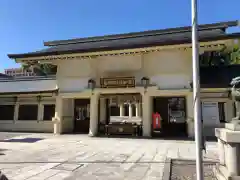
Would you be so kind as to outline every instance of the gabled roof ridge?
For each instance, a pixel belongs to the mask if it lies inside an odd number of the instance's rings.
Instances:
[[[55,46],[43,49],[42,51],[38,51],[20,54],[8,54],[8,57],[13,59],[20,58],[32,57],[41,56],[46,56],[66,54],[79,53],[84,53],[102,51],[120,50],[125,49],[129,49],[146,47],[159,46],[169,45],[184,44],[191,43],[191,36],[190,32],[186,32],[189,34],[185,37],[183,32],[183,36],[177,37],[172,36],[164,37],[167,35],[157,35],[159,36],[163,36],[163,37],[155,38],[147,39],[150,37],[145,37],[129,39],[115,40],[111,40],[104,42],[98,42],[80,43],[64,45]],[[224,33],[212,36],[199,36],[199,41],[202,42],[214,41],[230,39],[239,39],[240,37],[240,31],[239,33],[235,33],[229,34]],[[133,41],[131,40],[136,39]],[[113,41],[118,41],[116,42]]]
[[[180,33],[187,32],[191,31],[191,26],[184,26],[182,27],[168,28],[156,30],[150,30],[138,32],[134,32],[117,34],[99,36],[89,37],[80,38],[63,40],[48,41],[44,42],[45,47],[46,46],[56,46],[61,45],[72,44],[90,42],[94,42],[112,40],[116,40],[130,38],[134,38],[146,36],[166,35],[167,34]],[[226,22],[221,22],[209,24],[205,24],[199,25],[199,30],[201,31],[205,30],[222,29],[224,30],[226,28],[238,25],[238,21],[228,21]]]

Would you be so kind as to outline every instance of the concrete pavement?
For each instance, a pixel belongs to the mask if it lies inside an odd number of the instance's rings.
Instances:
[[[13,137],[14,139],[33,138],[38,138],[43,139],[33,143],[9,142],[0,142],[0,148],[5,150],[1,152],[5,155],[0,155],[0,168],[7,176],[10,180],[41,180],[45,179],[52,180],[59,180],[64,179],[66,180],[85,179],[89,180],[94,179],[117,179],[121,180],[126,179],[143,180],[162,179],[166,158],[181,159],[195,159],[195,146],[193,141],[162,140],[150,139],[104,138],[91,138],[86,135],[63,135],[57,136],[50,134],[25,134]],[[204,155],[206,160],[217,161],[216,142],[207,142],[207,153]]]

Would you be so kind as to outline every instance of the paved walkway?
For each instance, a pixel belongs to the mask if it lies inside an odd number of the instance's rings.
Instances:
[[[0,168],[7,176],[11,180],[42,180],[46,179],[51,180],[71,180],[75,179],[88,180],[96,179],[103,180],[122,180],[126,179],[133,180],[149,180],[162,179],[164,166],[166,158],[183,159],[195,159],[195,146],[193,141],[189,141],[142,139],[104,138],[91,138],[85,135],[67,135],[55,136],[51,134],[24,134],[19,136],[13,137],[14,139],[31,138],[40,138],[44,139],[33,143],[11,142],[0,142]],[[204,159],[217,161],[216,150],[216,142],[207,142],[207,152]]]

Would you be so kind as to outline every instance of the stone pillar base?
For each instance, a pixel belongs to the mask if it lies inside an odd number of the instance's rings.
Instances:
[[[62,97],[58,96],[56,98],[55,114],[56,115],[52,118],[53,124],[53,133],[56,134],[61,134],[62,132],[62,125],[63,121],[62,123],[63,106],[63,101]]]
[[[89,137],[93,137],[97,135],[96,134],[90,131],[89,131],[88,135]]]
[[[61,125],[58,118],[53,118],[53,133],[56,135],[60,135],[61,133]]]
[[[228,171],[226,167],[221,165],[217,165],[213,170],[214,173],[217,179],[218,180],[240,180],[240,176],[236,176],[232,175],[234,176],[228,174]]]
[[[97,136],[92,134],[92,133],[89,133],[88,136],[90,137],[94,137]]]
[[[57,123],[54,123],[54,134],[57,135],[55,134],[60,134],[59,129],[59,127]]]
[[[230,179],[235,180],[240,180],[240,133],[239,129],[240,129],[239,125],[230,123],[226,123],[228,124],[225,124],[225,128],[216,128],[215,130],[215,134],[218,139],[218,147],[220,164],[218,164],[214,170],[216,176],[218,180],[226,180]]]

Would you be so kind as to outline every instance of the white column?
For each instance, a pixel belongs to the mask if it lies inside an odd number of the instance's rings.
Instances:
[[[55,117],[53,118],[54,126],[54,134],[61,134],[62,132],[62,122],[63,106],[63,101],[62,97],[58,96],[56,98],[55,113]]]
[[[125,115],[124,112],[125,108],[124,110],[124,104],[122,102],[119,106],[120,110],[120,117],[123,117]]]
[[[43,109],[43,105],[40,103],[38,103],[38,112],[37,121],[43,120],[43,112],[44,114]]]
[[[97,95],[96,93],[92,95],[90,101],[90,123],[89,136],[96,136],[98,131],[98,102],[99,98],[98,93]]]
[[[19,113],[19,103],[17,102],[15,103],[14,112],[14,122],[15,124],[18,119]]]
[[[129,118],[132,118],[132,105],[133,104],[129,103],[129,108],[128,106],[129,110]]]
[[[62,117],[63,117],[61,122],[62,124],[62,133],[71,132],[73,131],[74,125],[74,104],[73,99],[67,98],[65,98],[63,99],[62,100],[63,105],[62,110]]]
[[[143,117],[143,136],[148,137],[152,136],[151,135],[151,116],[152,118],[151,113],[152,108],[151,97],[149,95],[145,94],[144,94],[142,99],[143,99],[142,109]]]

